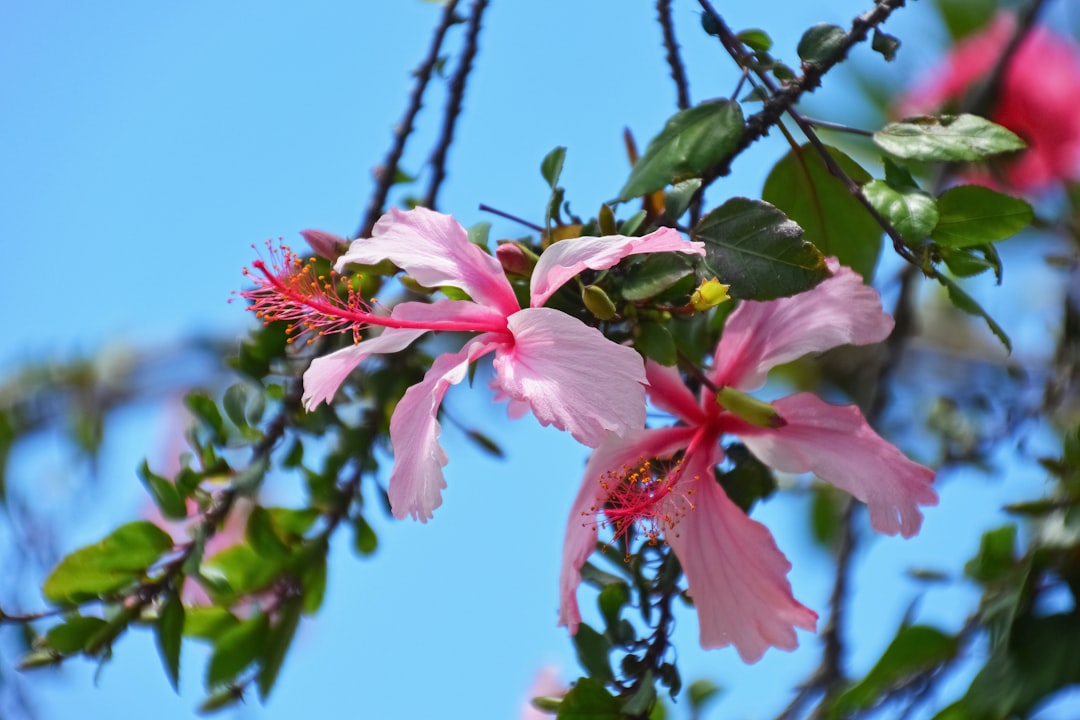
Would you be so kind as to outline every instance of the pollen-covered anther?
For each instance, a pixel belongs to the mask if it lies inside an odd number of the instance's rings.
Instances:
[[[244,269],[244,273],[256,286],[239,294],[251,303],[248,308],[265,324],[282,321],[288,323],[286,329],[289,344],[308,333],[313,336],[351,331],[357,343],[370,315],[370,307],[353,284],[359,279],[344,278],[331,269],[328,273],[320,272],[318,258],[303,259],[285,245],[275,246],[267,241],[269,262],[261,258],[251,263],[254,270]],[[309,337],[307,343],[313,342],[313,337]]]
[[[634,532],[642,534],[649,544],[656,545],[663,536],[673,531],[688,511],[695,509],[691,498],[695,492],[694,483],[681,478],[682,462],[644,459],[634,466],[624,465],[620,470],[604,472],[599,481],[606,498],[604,504],[589,509],[597,514],[597,526],[613,530],[613,543],[624,537],[628,548]]]

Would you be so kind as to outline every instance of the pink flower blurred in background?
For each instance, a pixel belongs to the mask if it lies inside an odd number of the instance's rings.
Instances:
[[[1042,191],[1056,183],[1076,178],[1080,172],[1080,113],[1076,112],[1077,99],[1080,95],[1080,50],[1074,41],[1037,26],[1027,33],[1009,63],[989,119],[1013,131],[1027,141],[1029,148],[1004,161],[1001,176],[993,177],[987,172],[968,177],[987,186],[1004,186],[1019,191]],[[904,116],[954,111],[967,96],[980,90],[980,84],[987,80],[1016,30],[1018,22],[1012,14],[1000,13],[988,27],[958,43],[941,66],[902,98],[898,108]]]

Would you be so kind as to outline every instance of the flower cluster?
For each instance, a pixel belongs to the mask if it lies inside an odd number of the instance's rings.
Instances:
[[[396,458],[387,489],[394,515],[427,521],[441,502],[447,456],[440,443],[439,407],[449,387],[462,381],[477,358],[493,354],[493,388],[515,417],[529,411],[543,424],[563,429],[593,450],[567,526],[560,586],[560,622],[574,632],[581,621],[576,596],[582,566],[595,548],[602,530],[629,543],[640,534],[650,543],[666,542],[679,558],[698,611],[703,647],[734,646],[746,661],[758,660],[768,647],[795,648],[795,628],[815,629],[817,615],[794,599],[786,574],[791,567],[766,528],[734,505],[715,478],[714,468],[725,460],[723,441],[736,437],[760,460],[785,473],[813,473],[866,503],[876,531],[912,536],[923,520],[919,507],[936,504],[932,471],[913,462],[875,433],[856,407],[835,407],[806,392],[766,404],[745,394],[763,384],[770,368],[809,353],[841,345],[879,342],[891,332],[893,321],[881,308],[880,297],[853,272],[830,260],[831,277],[803,295],[767,302],[743,302],[730,316],[696,397],[677,370],[649,361],[573,316],[544,305],[568,280],[585,270],[606,270],[628,256],[645,253],[704,254],[703,244],[687,242],[673,229],[663,228],[642,237],[611,236],[564,239],[547,247],[531,269],[527,307],[521,305],[499,259],[472,242],[453,217],[420,208],[405,212],[393,209],[376,224],[371,237],[354,240],[325,275],[287,251],[248,271],[256,286],[242,293],[262,320],[288,320],[293,334],[351,332],[355,343],[313,360],[303,379],[306,408],[332,401],[347,376],[370,355],[398,352],[433,330],[472,333],[459,349],[438,355],[422,380],[405,391],[390,420],[390,438]],[[389,309],[365,302],[345,276],[349,264],[374,265],[388,261],[427,288],[456,288],[455,299],[400,303]],[[326,258],[335,256],[347,243],[327,233],[307,230]],[[675,418],[669,427],[646,428],[646,392],[654,406]]]

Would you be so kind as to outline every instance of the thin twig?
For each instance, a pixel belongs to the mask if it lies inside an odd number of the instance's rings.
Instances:
[[[662,30],[664,44],[666,51],[666,60],[670,68],[672,78],[676,86],[677,96],[677,104],[680,110],[688,109],[691,104],[689,92],[689,86],[684,65],[681,58],[680,49],[675,36],[671,6],[671,0],[657,0],[656,7],[658,15],[658,21]]]
[[[489,0],[475,0],[470,13],[466,38],[458,66],[451,80],[450,92],[444,112],[441,134],[431,159],[433,173],[424,202],[425,207],[436,209],[437,196],[446,175],[446,160],[452,141],[457,120],[461,113],[467,81],[477,50],[482,17]]]
[[[369,236],[376,222],[383,213],[391,187],[394,182],[407,140],[411,133],[417,116],[422,106],[423,97],[439,59],[442,45],[448,29],[455,21],[455,10],[459,0],[448,0],[444,8],[426,57],[414,73],[416,82],[411,93],[407,108],[402,120],[396,127],[392,144],[382,164],[376,181],[376,185],[357,233],[357,237],[365,237]]]

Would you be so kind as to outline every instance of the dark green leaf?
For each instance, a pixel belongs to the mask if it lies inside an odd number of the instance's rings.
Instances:
[[[174,483],[150,470],[148,463],[145,459],[138,471],[138,475],[146,486],[163,517],[170,519],[184,519],[187,514],[186,502],[179,489]]]
[[[237,687],[228,687],[213,693],[201,702],[196,711],[201,715],[211,714],[227,708],[243,699],[243,690]]]
[[[695,194],[703,183],[700,179],[695,178],[676,183],[665,193],[664,202],[665,207],[664,214],[672,222],[677,221],[687,210]]]
[[[572,689],[567,693],[560,705],[556,720],[620,720],[624,717],[620,710],[618,700],[609,694],[602,681],[587,677],[579,679]]]
[[[874,51],[878,52],[884,57],[886,61],[892,61],[895,57],[897,51],[901,43],[899,39],[887,33],[881,32],[879,28],[875,28],[871,46]]]
[[[837,55],[841,52],[846,33],[843,29],[835,25],[821,23],[813,26],[806,31],[798,44],[797,51],[800,58],[807,63],[826,64],[831,61],[837,59]]]
[[[619,228],[619,233],[628,236],[634,236],[641,226],[648,214],[645,210],[641,210],[620,223]]]
[[[995,0],[986,0],[979,2],[973,2],[969,0],[935,0],[935,4],[945,23],[953,40],[959,40],[985,27],[990,21],[997,9],[999,3]]]
[[[543,160],[541,167],[541,174],[552,190],[554,190],[561,174],[566,154],[567,148],[562,146],[554,148]]]
[[[1029,225],[1033,217],[1033,209],[1026,201],[1000,193],[979,185],[952,187],[938,197],[939,220],[930,236],[941,245],[958,248],[990,243],[1010,237]]]
[[[929,235],[937,224],[939,215],[937,205],[933,197],[917,188],[905,187],[895,187],[884,181],[874,180],[863,188],[864,195],[881,215],[892,224],[910,246],[917,244]]]
[[[1007,129],[976,115],[962,114],[957,116],[925,117],[910,118],[902,122],[888,124],[873,135],[874,142],[883,150],[899,158],[923,161],[969,161],[978,160],[997,154],[1024,149],[1026,145],[1021,138]]]
[[[610,628],[618,624],[620,614],[622,609],[630,599],[629,587],[624,583],[618,582],[603,586],[598,597],[598,603],[606,624]]]
[[[777,489],[777,483],[771,469],[751,454],[747,448],[740,443],[732,443],[726,450],[727,457],[734,464],[731,469],[720,474],[718,479],[730,499],[745,512],[749,512],[757,501],[768,497]]]
[[[491,456],[500,459],[505,458],[505,453],[499,444],[493,439],[479,430],[473,428],[466,431],[466,436],[482,450]]]
[[[301,583],[304,595],[303,602],[303,614],[313,615],[320,608],[325,595],[327,576],[326,548],[313,559],[308,561],[301,570]]]
[[[266,587],[281,569],[280,559],[263,557],[248,544],[240,544],[225,549],[203,562],[202,575],[215,584],[216,594],[228,598],[248,594]]]
[[[96,636],[108,623],[102,618],[87,616],[74,616],[67,619],[62,623],[51,627],[46,634],[45,641],[49,649],[66,655],[81,652],[92,638]]]
[[[214,650],[208,666],[206,682],[207,687],[213,687],[234,679],[263,653],[270,627],[269,618],[265,613],[259,612],[252,617],[241,622],[228,630],[216,639]]]
[[[743,130],[743,115],[739,103],[722,99],[707,102],[680,112],[669,119],[661,133],[650,142],[644,154],[635,165],[628,180],[618,195],[618,201],[625,201],[663,188],[672,183],[702,175],[734,150]]]
[[[168,677],[174,689],[178,692],[179,672],[179,666],[183,632],[186,624],[185,615],[185,610],[177,594],[171,593],[166,599],[161,608],[158,620],[155,624],[155,634],[159,652]]]
[[[683,278],[694,273],[691,264],[682,254],[672,253],[653,253],[630,268],[621,288],[622,294],[625,299],[635,302],[647,300],[655,297],[674,285]]]
[[[238,428],[243,428],[248,427],[248,422],[246,416],[247,394],[247,387],[245,383],[241,382],[237,382],[227,388],[224,394],[222,403],[228,417]]]
[[[915,673],[931,670],[955,656],[958,649],[957,639],[929,626],[910,626],[901,628],[880,659],[863,680],[843,693],[834,704],[832,717],[841,717],[853,711],[869,708],[887,691]]]
[[[302,597],[288,599],[279,609],[277,620],[267,636],[257,680],[260,699],[265,700],[271,692],[299,624],[303,603]]]
[[[998,338],[1010,353],[1012,348],[1010,339],[1001,326],[969,295],[965,292],[952,280],[939,274],[936,279],[947,288],[950,300],[956,307],[971,315],[980,316],[984,319],[991,330]]]
[[[692,681],[687,690],[690,707],[698,713],[702,711],[706,704],[717,697],[723,691],[720,687],[710,680],[703,678]]]
[[[621,584],[626,582],[620,577],[615,575],[601,570],[591,563],[586,562],[581,569],[582,581],[591,585],[602,588],[608,584],[617,583]]]
[[[763,189],[762,198],[777,207],[803,228],[805,240],[814,244],[824,255],[837,257],[842,264],[852,268],[867,281],[871,280],[881,248],[883,230],[844,184],[830,173],[825,163],[812,147],[805,145],[787,153],[770,172]],[[829,147],[827,151],[843,172],[860,185],[868,183],[872,177],[852,159],[837,149]]]
[[[100,596],[124,587],[137,579],[166,552],[174,547],[172,539],[165,531],[148,521],[137,521],[122,526],[101,541],[77,550],[66,557],[56,566],[45,581],[42,590],[48,601],[58,604],[74,603]]]
[[[939,247],[940,257],[951,273],[959,277],[969,277],[977,275],[991,269],[995,270],[996,275],[1000,273],[1000,264],[987,258],[987,249],[993,246],[975,246],[968,248],[957,248]]]
[[[643,355],[665,366],[673,366],[677,360],[677,349],[673,338],[666,324],[651,320],[643,320],[635,328],[634,347]]]
[[[279,561],[283,560],[289,552],[274,529],[270,514],[264,506],[256,505],[252,509],[247,518],[245,534],[247,541],[258,555],[264,558]]]
[[[305,508],[299,509],[274,507],[267,508],[273,529],[277,536],[284,540],[289,541],[303,537],[319,518],[320,514],[316,508]]]
[[[1016,541],[1016,525],[1006,525],[991,531],[986,532],[982,537],[978,554],[965,565],[965,574],[977,581],[985,583],[1001,579],[1010,573],[1016,566],[1017,561],[1014,556]]]
[[[185,396],[184,401],[187,408],[213,433],[215,442],[223,442],[226,438],[223,418],[214,401],[208,394],[200,391],[192,391]]]
[[[839,537],[843,503],[846,496],[842,495],[830,486],[822,485],[814,488],[811,510],[811,529],[815,540],[820,544],[828,548],[833,548]]]
[[[730,295],[744,299],[765,300],[792,295],[809,289],[829,275],[821,252],[803,239],[802,229],[775,207],[765,202],[743,198],[733,198],[708,214],[692,232],[692,237],[706,244],[705,268],[707,272],[730,286]]]
[[[605,682],[610,682],[615,678],[610,663],[611,644],[607,638],[587,624],[581,623],[573,639],[578,659],[585,671],[592,677]]]
[[[656,703],[657,697],[655,682],[651,670],[647,670],[641,679],[639,689],[622,703],[622,710],[628,717],[640,717],[649,713]]]

